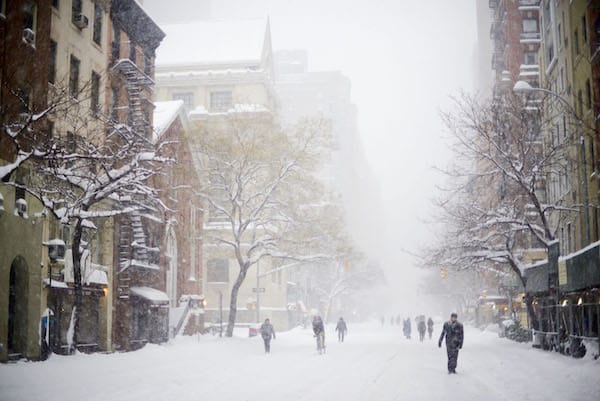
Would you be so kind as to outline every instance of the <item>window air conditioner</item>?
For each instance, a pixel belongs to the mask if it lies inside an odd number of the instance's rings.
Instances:
[[[15,205],[15,209],[14,214],[24,218],[28,218],[27,211],[27,203],[24,198],[20,198],[16,200]]]
[[[23,41],[29,45],[34,46],[35,44],[35,32],[31,29],[27,28],[23,30]]]
[[[81,30],[87,27],[89,22],[88,18],[84,15],[80,13],[81,14],[78,14],[74,15],[72,21],[75,26]]]

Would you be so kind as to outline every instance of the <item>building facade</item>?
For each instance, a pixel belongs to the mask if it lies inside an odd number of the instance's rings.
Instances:
[[[276,123],[278,105],[273,84],[273,59],[269,23],[264,20],[243,20],[239,21],[204,21],[163,26],[167,36],[159,51],[157,62],[157,98],[162,101],[181,100],[188,113],[191,129],[190,136],[191,152],[197,172],[203,171],[203,161],[197,148],[202,133],[212,130],[223,129],[234,120],[252,124],[256,123],[270,125]],[[238,263],[231,249],[217,244],[212,238],[227,235],[227,228],[214,209],[204,213],[203,227],[202,260],[203,293],[206,301],[206,323],[213,325],[228,318],[230,294],[239,270]],[[288,327],[285,271],[269,273],[274,267],[269,259],[265,258],[251,268],[238,294],[237,322],[243,324],[255,322],[260,318],[270,317],[276,326],[282,329]],[[188,37],[212,37],[211,41],[194,44],[190,47]]]
[[[165,342],[168,338],[169,299],[165,291],[165,278],[161,268],[161,247],[164,240],[163,223],[158,213],[140,212],[129,213],[115,218],[115,243],[113,259],[113,291],[112,295],[114,314],[112,329],[113,348],[120,350],[127,350],[139,348],[148,342]],[[151,143],[153,135],[152,131],[154,68],[156,50],[165,35],[137,2],[133,0],[113,0],[111,4],[108,31],[110,46],[110,53],[107,59],[107,94],[108,114],[112,122],[127,124],[131,130]],[[133,205],[144,199],[131,199]]]
[[[46,262],[43,243],[46,239],[48,217],[43,213],[43,206],[18,185],[26,185],[31,178],[29,164],[24,164],[15,171],[3,177],[0,188],[0,286],[0,361],[22,358],[37,360],[42,357],[39,336],[39,328],[43,310],[42,287],[42,272],[39,267]],[[33,113],[39,112],[46,107],[48,94],[47,78],[48,74],[50,23],[51,8],[49,2],[23,1],[0,1],[0,128],[5,130]],[[14,162],[18,150],[0,136],[0,166]],[[47,125],[41,121],[32,125],[32,140],[43,139],[47,132]]]

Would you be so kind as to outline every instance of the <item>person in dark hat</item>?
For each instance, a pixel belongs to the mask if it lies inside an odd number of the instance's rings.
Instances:
[[[441,348],[442,342],[445,336],[446,342],[447,353],[448,359],[448,373],[456,373],[457,360],[459,351],[463,347],[464,334],[463,325],[457,321],[457,313],[452,313],[449,321],[445,322],[437,346]]]

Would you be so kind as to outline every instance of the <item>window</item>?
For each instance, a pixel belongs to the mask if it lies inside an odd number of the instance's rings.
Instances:
[[[97,116],[100,111],[100,75],[92,70],[91,83],[91,102],[90,107],[94,116]]]
[[[181,100],[184,102],[184,106],[189,110],[192,110],[194,106],[194,94],[191,92],[188,92],[184,93],[174,93],[173,96],[173,100]]]
[[[55,83],[56,75],[56,69],[57,47],[57,43],[51,40],[50,43],[50,59],[49,74],[48,81],[51,83]]]
[[[589,79],[587,79],[585,84],[586,98],[586,105],[588,109],[591,109],[592,105],[592,100],[591,87]]]
[[[69,92],[72,97],[77,98],[79,90],[79,80],[80,60],[75,57],[76,56],[70,55],[70,64],[69,87]]]
[[[568,223],[567,226],[567,239],[566,243],[567,253],[570,253],[571,251],[572,236],[571,223]]]
[[[53,138],[54,134],[54,122],[50,120],[48,120],[47,123],[47,131],[46,129],[47,137],[48,139]]]
[[[562,35],[562,27],[560,23],[559,23],[557,28],[558,34],[558,38],[557,40],[559,45],[559,49],[563,48],[562,47],[562,43],[561,39]]]
[[[59,0],[52,0],[52,7],[53,7],[58,10],[59,8]]]
[[[102,33],[103,15],[103,11],[98,3],[94,3],[94,11],[93,34],[93,41],[100,46],[101,44]]]
[[[563,113],[562,119],[563,127],[563,137],[566,138],[567,136],[567,128],[566,121],[566,117]]]
[[[37,7],[35,2],[31,1],[25,1],[23,4],[23,25],[24,29],[28,29],[35,33],[36,27],[36,21]]]
[[[153,68],[152,61],[152,57],[150,54],[146,53],[144,55],[144,73],[148,76],[150,77],[152,74],[152,66]]]
[[[562,66],[561,67],[559,72],[558,91],[561,92],[564,90],[564,70]]]
[[[6,14],[6,0],[0,0],[0,15],[5,16]]]
[[[536,19],[523,19],[523,32],[528,33],[533,33],[538,32],[538,28],[537,21]]]
[[[26,114],[30,113],[31,107],[31,96],[30,89],[28,88],[21,88],[18,92],[19,99],[21,104],[20,111],[22,114]]]
[[[232,103],[232,91],[217,91],[210,93],[210,106],[211,110],[222,111],[226,111],[231,107]]]
[[[573,42],[574,47],[575,55],[578,55],[579,53],[579,43],[578,32],[576,29],[574,32]]]
[[[112,56],[113,62],[119,59],[120,57],[120,35],[121,35],[119,27],[117,25],[113,25],[113,31],[112,52]]]
[[[580,90],[579,89],[577,97],[578,101],[579,114],[582,115],[583,113],[583,102],[582,91]]]
[[[220,283],[225,283],[229,282],[229,267],[227,259],[210,259],[207,263],[207,282]]]
[[[554,50],[553,45],[551,42],[547,47],[547,61],[549,64],[553,61],[554,57]]]
[[[118,113],[119,93],[119,88],[117,87],[112,87],[111,111],[111,118],[114,122],[118,121]]]
[[[136,61],[136,43],[131,40],[130,39],[129,46],[129,58],[134,64]]]
[[[582,23],[582,34],[583,42],[586,43],[587,43],[588,38],[587,37],[587,23],[585,15],[581,17]]]
[[[72,21],[74,22],[79,16],[82,12],[82,1],[80,0],[72,0]]]
[[[537,53],[535,52],[525,52],[524,55],[524,64],[527,65],[536,65],[537,63]]]

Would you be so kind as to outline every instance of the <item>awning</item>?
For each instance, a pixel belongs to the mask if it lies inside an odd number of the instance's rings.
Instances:
[[[149,287],[130,287],[130,293],[137,296],[145,299],[152,304],[160,305],[165,304],[169,304],[170,300],[166,293],[162,291]]]

